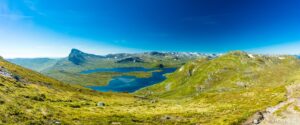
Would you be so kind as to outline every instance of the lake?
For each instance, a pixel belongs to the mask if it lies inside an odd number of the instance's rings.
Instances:
[[[152,76],[148,78],[140,78],[133,76],[119,76],[113,77],[113,79],[109,81],[108,85],[104,86],[86,86],[91,89],[103,92],[113,91],[114,92],[133,92],[142,88],[145,87],[164,81],[166,78],[164,75],[167,73],[171,73],[175,71],[177,69],[175,68],[153,68],[133,67],[129,67],[123,68],[125,67],[122,68],[101,68],[93,70],[89,70],[81,72],[81,73],[86,74],[100,72],[122,72],[122,73],[138,71],[142,71],[146,72],[151,71],[155,71],[156,72],[152,72]],[[161,71],[157,72],[154,70],[159,70]]]
[[[142,71],[146,72],[150,71],[159,70],[159,68],[152,68],[136,67],[119,67],[117,68],[101,68],[90,70],[82,71],[81,74],[87,74],[101,72],[118,72],[122,73],[133,72]]]

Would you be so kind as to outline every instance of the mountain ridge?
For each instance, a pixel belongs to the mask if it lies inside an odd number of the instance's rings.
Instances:
[[[88,75],[84,75],[80,74],[81,71],[97,69],[98,68],[106,68],[129,67],[142,67],[146,68],[169,67],[178,67],[189,61],[193,60],[197,58],[202,58],[209,57],[214,58],[218,56],[213,54],[188,53],[174,52],[155,52],[133,53],[125,53],[109,54],[101,56],[101,55],[90,54],[74,48],[70,52],[68,57],[62,58],[58,60],[53,64],[49,62],[42,63],[46,65],[50,63],[52,65],[45,66],[40,63],[36,64],[35,60],[31,61],[27,61],[32,65],[28,66],[20,61],[8,60],[22,66],[38,71],[46,75],[68,83],[71,83],[85,85],[105,85],[112,77],[116,75],[120,75],[121,74],[102,73],[101,76],[95,78],[94,74]],[[35,69],[29,66],[36,66]]]

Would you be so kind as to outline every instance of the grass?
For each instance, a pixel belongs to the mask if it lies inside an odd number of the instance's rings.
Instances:
[[[298,106],[294,106],[294,110],[300,112],[300,108]]]
[[[201,124],[209,125],[225,124],[240,124],[257,111],[261,111],[270,106],[274,106],[280,102],[286,100],[286,86],[300,80],[299,63],[297,59],[288,56],[283,59],[276,57],[259,56],[255,55],[256,58],[249,58],[246,53],[238,52],[233,52],[213,60],[205,59],[196,60],[189,63],[178,69],[175,73],[168,75],[168,79],[161,83],[141,90],[134,94],[120,93],[103,93],[94,91],[78,86],[66,84],[32,71],[9,63],[3,60],[0,61],[0,66],[4,67],[14,75],[20,76],[20,80],[0,76],[0,114],[0,124],[53,124],[57,122],[64,124],[110,124],[114,123],[129,124]],[[99,102],[104,102],[106,106],[102,107],[95,106]]]
[[[273,113],[277,116],[282,116],[282,114],[285,110],[286,112],[288,108],[292,103],[289,103],[280,108],[275,112]]]
[[[178,100],[185,99],[189,99],[188,103],[209,105],[204,108],[212,108],[213,112],[208,113],[209,118],[205,116],[197,118],[204,120],[201,124],[239,124],[246,120],[250,116],[257,111],[261,111],[270,106],[274,106],[280,102],[286,100],[286,91],[285,86],[293,83],[294,79],[300,79],[296,74],[299,74],[299,62],[296,58],[288,56],[283,56],[285,59],[280,59],[276,57],[263,56],[257,55],[253,58],[246,53],[240,52],[233,52],[212,60],[204,59],[193,61],[180,68],[174,73],[168,76],[168,79],[161,83],[145,88],[135,93],[139,95],[149,97],[159,97],[163,99]],[[194,114],[195,118],[198,114]]]

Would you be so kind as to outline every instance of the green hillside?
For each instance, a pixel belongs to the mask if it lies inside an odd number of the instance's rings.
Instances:
[[[51,78],[46,77],[38,73],[10,63],[0,58],[0,113],[4,115],[0,115],[0,124],[79,124],[77,125],[86,124],[173,124],[177,123],[181,124],[196,123],[190,116],[185,116],[188,111],[196,111],[197,106],[189,106],[186,104],[179,105],[176,101],[168,100],[160,100],[153,98],[144,98],[124,93],[103,93],[72,85],[63,83]]]
[[[275,105],[282,101],[286,100],[286,86],[299,82],[300,76],[300,65],[299,60],[291,56],[270,56],[254,55],[241,52],[231,52],[213,60],[205,59],[200,59],[189,63],[183,66],[174,73],[169,75],[167,79],[163,82],[143,89],[135,93],[149,98],[158,97],[162,99],[175,100],[182,100],[186,103],[189,103],[195,105],[202,105],[203,107],[197,110],[208,110],[201,113],[189,114],[194,116],[193,117],[201,119],[206,124],[234,124],[242,122],[257,111],[261,111],[270,106]]]
[[[118,106],[125,105],[135,100],[132,95],[124,94],[117,94],[95,92],[81,87],[62,83],[56,80],[44,76],[40,74],[23,68],[0,59],[0,113],[2,114],[0,117],[0,124],[81,124],[85,123],[86,124],[97,123],[101,124],[109,123],[110,119],[118,119],[118,116],[108,116],[113,114],[107,113],[96,113],[104,110],[100,107],[95,105],[100,101],[104,102],[111,106]],[[124,99],[129,100],[126,102],[120,101]]]
[[[103,93],[72,85],[63,83],[51,78],[46,77],[38,73],[10,63],[0,58],[0,114],[0,124],[107,124],[202,124],[207,125],[226,124],[240,124],[244,122],[255,113],[259,111],[263,111],[268,107],[273,106],[288,99],[286,87],[293,84],[293,90],[299,90],[296,83],[300,82],[300,64],[298,59],[290,56],[269,56],[253,55],[241,52],[233,52],[214,59],[200,59],[190,62],[179,68],[176,72],[169,75],[167,80],[163,82],[143,89],[133,94],[121,93]],[[298,92],[292,94],[295,98],[300,97]]]

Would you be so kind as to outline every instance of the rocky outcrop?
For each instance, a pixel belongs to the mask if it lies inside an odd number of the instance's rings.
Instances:
[[[258,112],[256,113],[244,123],[242,124],[245,125],[256,125],[260,123],[264,120],[264,112]]]
[[[287,100],[280,103],[274,106],[270,107],[268,107],[265,111],[256,113],[245,122],[244,121],[243,125],[298,125],[300,121],[300,111],[297,111],[298,108],[299,110],[300,104],[300,98],[297,94],[300,89],[300,85],[299,84],[295,84],[286,87],[287,91]]]
[[[105,103],[103,102],[98,102],[97,105],[99,107],[104,107],[105,105]]]
[[[3,67],[0,66],[0,75],[4,77],[13,78],[12,74],[7,70]]]

